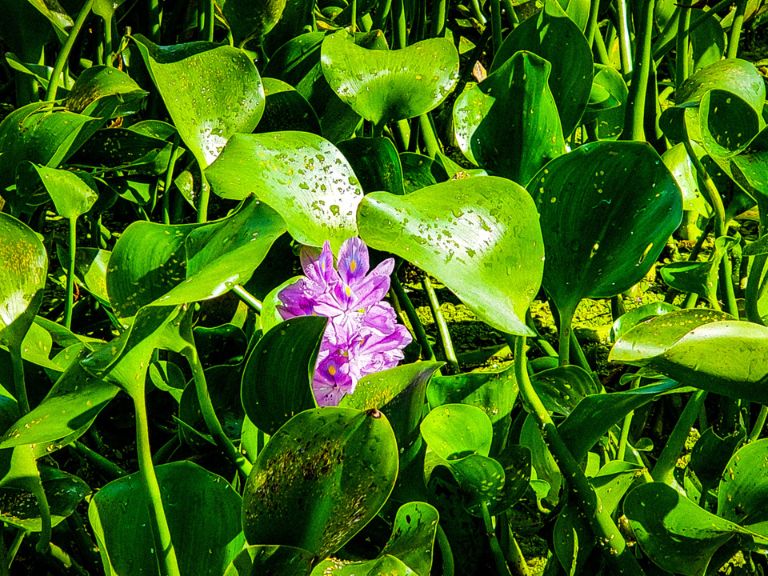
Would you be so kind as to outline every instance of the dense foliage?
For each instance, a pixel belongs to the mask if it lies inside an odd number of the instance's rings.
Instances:
[[[768,438],[761,440],[768,413],[768,144],[764,49],[766,10],[761,0],[679,3],[669,0],[197,0],[1,0],[0,130],[0,574],[84,574],[190,576],[515,575],[767,574],[768,568]]]

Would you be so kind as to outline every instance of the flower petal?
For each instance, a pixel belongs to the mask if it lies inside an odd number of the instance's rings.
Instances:
[[[369,256],[367,247],[363,241],[359,238],[353,237],[344,242],[339,252],[337,265],[340,278],[346,284],[352,287],[359,281],[365,277],[369,270]]]

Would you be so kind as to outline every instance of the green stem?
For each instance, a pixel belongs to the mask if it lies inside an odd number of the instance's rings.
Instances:
[[[76,39],[80,32],[88,15],[90,14],[94,0],[86,0],[77,16],[65,42],[57,56],[45,96],[45,101],[55,101],[57,90],[62,72]]]
[[[224,431],[214,409],[208,388],[204,370],[194,346],[187,346],[182,353],[186,358],[192,372],[198,400],[203,418],[209,431],[218,445],[235,465],[246,479],[249,475],[252,467],[251,463],[236,448]]]
[[[753,442],[759,439],[766,422],[768,418],[768,406],[764,405],[761,405],[760,409],[748,438],[748,442]]]
[[[570,349],[572,354],[575,355],[576,363],[582,368],[589,373],[592,374],[592,369],[580,344],[576,336],[574,331],[570,328]]]
[[[611,61],[606,46],[605,41],[599,31],[597,30],[594,37],[594,44],[597,56],[601,64],[609,66]]]
[[[657,40],[656,45],[653,49],[653,59],[659,59],[662,57],[675,45],[676,39],[676,28],[670,27],[666,34],[662,34]],[[689,31],[691,33],[707,20],[725,8],[732,4],[735,0],[722,0],[708,10],[701,10],[696,18],[692,18]]]
[[[397,276],[393,276],[391,287],[406,315],[412,327],[415,337],[421,348],[421,356],[426,360],[434,361],[435,357],[434,353],[428,340],[426,332],[410,299],[404,289]]]
[[[617,454],[617,460],[622,461],[625,459],[627,447],[630,428],[634,413],[634,411],[630,411],[625,417],[622,425]],[[633,378],[630,384],[630,389],[634,389],[638,387],[639,382],[639,378]]]
[[[148,12],[147,12],[150,22],[149,38],[154,42],[159,42],[160,36],[162,16],[162,12],[160,4],[160,0],[147,0],[148,4]]]
[[[746,10],[747,0],[738,0],[730,32],[727,54],[726,57],[730,59],[737,57],[740,37],[744,19],[744,15]]]
[[[375,13],[374,28],[376,29],[383,30],[386,24],[387,19],[390,13],[392,2],[392,0],[383,0],[380,9]]]
[[[180,576],[178,563],[162,501],[160,489],[152,461],[152,457],[149,437],[148,418],[145,398],[143,394],[132,397],[135,407],[135,413],[137,440],[137,451],[139,470],[146,492],[148,500],[148,509],[158,562],[163,576]]]
[[[104,21],[104,33],[103,40],[104,62],[107,67],[113,67],[112,53],[114,49],[113,44],[113,36],[112,31],[113,19],[110,17]]]
[[[482,501],[481,505],[482,517],[492,556],[496,565],[496,572],[498,576],[512,576],[503,554],[501,547],[497,538],[490,514],[486,503]]]
[[[176,161],[176,154],[178,147],[178,136],[174,135],[168,162],[164,176],[163,187],[163,199],[162,203],[163,223],[167,225],[171,223],[171,196],[170,191],[173,179],[173,175]]]
[[[19,529],[16,534],[7,553],[8,565],[9,570],[22,544],[24,539],[28,534],[27,530]]]
[[[537,422],[543,438],[560,469],[564,477],[568,479],[575,501],[590,524],[598,545],[602,550],[606,560],[614,569],[614,574],[643,576],[643,572],[629,549],[623,536],[609,514],[605,509],[589,481],[560,436],[558,431],[547,410],[533,387],[528,374],[526,352],[527,347],[525,337],[518,337],[515,346],[515,371],[522,401]]]
[[[262,310],[263,306],[262,302],[256,298],[241,285],[237,284],[232,287],[232,292],[239,297],[242,302],[243,302],[249,307],[256,312],[260,314]]]
[[[486,26],[487,20],[481,9],[480,5],[479,0],[471,0],[470,5],[472,9],[473,14],[477,20],[481,25]]]
[[[585,36],[589,44],[590,48],[593,46],[595,35],[598,25],[598,19],[600,4],[600,0],[590,0],[590,13]]]
[[[682,83],[689,77],[689,56],[690,34],[691,8],[684,5],[679,5],[678,8],[680,14],[677,37],[676,64],[675,84],[678,91]]]
[[[730,251],[727,251],[720,263],[723,287],[725,291],[726,306],[728,313],[735,317],[737,319],[739,319],[739,311],[735,293],[735,288],[733,283],[732,270],[732,261],[730,255]]]
[[[405,9],[405,0],[393,0],[392,8],[393,8],[392,12],[394,32],[394,49],[401,49],[405,47],[407,43],[407,27]]]
[[[679,456],[683,450],[691,429],[697,419],[707,395],[707,391],[699,390],[690,397],[664,447],[651,473],[654,480],[671,485],[675,482],[674,475],[675,465]]]
[[[558,330],[559,342],[558,349],[559,365],[564,366],[570,364],[570,357],[571,327],[573,314],[569,311],[559,310],[560,321]]]
[[[704,191],[714,210],[715,224],[715,238],[725,236],[726,232],[725,226],[726,220],[725,209],[720,195],[714,182],[711,178],[695,153],[690,138],[687,133],[687,129],[684,124],[684,133],[683,142],[687,153],[692,163],[699,178],[704,184]]]
[[[515,27],[519,24],[519,19],[514,8],[513,1],[511,0],[502,0],[503,5],[508,19],[509,27],[513,29]]]
[[[353,35],[357,30],[356,17],[357,19],[357,0],[351,0],[350,7],[350,28]]]
[[[628,140],[645,141],[644,120],[649,78],[653,64],[651,46],[655,0],[644,0],[642,7],[642,21],[637,40],[639,47],[628,95],[624,127],[622,138]]]
[[[750,268],[745,295],[745,306],[748,320],[756,323],[765,324],[759,311],[758,304],[766,288],[768,281],[764,275],[766,266],[768,262],[768,255],[762,254],[754,257]],[[757,194],[756,197],[758,208],[758,212],[760,223],[759,232],[760,236],[764,236],[768,231],[768,200],[762,194]]]
[[[506,555],[508,562],[517,576],[530,576],[527,563],[517,540],[507,521],[502,528],[506,534],[507,538]],[[505,514],[502,518],[506,518]]]
[[[430,308],[440,336],[446,360],[451,368],[455,373],[459,373],[459,365],[453,345],[447,323],[440,309],[440,304],[429,277],[426,273],[422,279],[423,287],[428,297]]]
[[[502,41],[502,24],[500,0],[491,0],[491,18],[492,36],[493,52],[494,56],[498,54]]]
[[[128,475],[127,471],[118,465],[103,456],[78,440],[70,444],[70,448],[86,459],[104,473],[111,479],[115,479]]]
[[[69,218],[69,258],[66,282],[66,290],[65,313],[64,323],[67,329],[71,329],[72,313],[74,301],[75,258],[76,254],[76,217]]]
[[[159,449],[157,449],[153,456],[153,464],[157,465],[168,462],[180,445],[179,433],[172,435]]]
[[[432,26],[431,35],[436,38],[445,36],[447,7],[447,0],[434,0],[432,5],[431,24]]]
[[[11,359],[11,365],[14,384],[16,397],[19,409],[21,415],[27,414],[30,410],[26,387],[23,361],[21,349],[21,344],[17,345],[9,345],[8,348]]]
[[[47,553],[50,549],[50,544],[52,529],[52,525],[50,508],[47,497],[41,481],[38,477],[37,481],[33,480],[33,487],[32,492],[36,498],[41,519],[41,529],[36,546],[36,550],[40,553]]]
[[[442,564],[442,576],[454,576],[454,559],[450,543],[441,525],[438,523],[436,530],[436,540],[441,552]]]
[[[427,155],[432,158],[435,158],[440,151],[440,146],[430,119],[428,114],[424,114],[419,117],[419,126],[427,151]]]
[[[51,542],[49,550],[50,557],[57,561],[68,573],[73,573],[79,576],[88,576],[89,573],[81,566],[64,550]]]
[[[629,9],[628,0],[618,0],[617,5],[618,22],[617,26],[619,41],[619,47],[622,75],[627,77],[633,72],[632,65],[631,40],[631,33],[629,27]]]
[[[197,223],[203,223],[207,222],[209,201],[210,197],[210,186],[201,165],[200,170],[201,179],[200,186],[200,195],[197,218]]]

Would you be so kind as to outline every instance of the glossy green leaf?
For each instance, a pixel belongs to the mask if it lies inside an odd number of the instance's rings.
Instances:
[[[394,194],[401,195],[405,193],[403,183],[403,171],[397,150],[391,140],[387,138],[380,137],[378,138],[356,138],[338,143],[338,148],[350,163],[355,172],[359,177],[361,186],[366,193],[377,191],[384,191]]]
[[[77,79],[64,102],[67,109],[73,112],[101,118],[109,118],[129,115],[139,111],[147,94],[129,75],[113,67],[101,66],[94,66],[83,71]]]
[[[662,301],[644,304],[625,313],[616,320],[611,328],[611,340],[615,341],[630,329],[651,318],[679,310],[678,306]]]
[[[302,131],[320,134],[321,130],[320,123],[316,113],[304,96],[287,83],[275,78],[263,78],[263,82],[265,94],[265,109],[256,131],[260,133],[280,131]]]
[[[544,484],[538,488],[532,484],[538,500],[543,500],[550,505],[558,505],[560,497],[560,493],[565,481],[562,473],[543,439],[541,430],[533,417],[529,413],[525,418],[521,427],[519,441],[522,446],[530,451],[530,464],[535,474],[534,478]]]
[[[723,437],[717,434],[711,426],[703,432],[692,449],[689,466],[704,487],[715,487],[722,477],[728,463],[732,458],[737,447],[744,442],[746,435],[745,431],[741,429]],[[735,516],[729,519],[740,521]],[[720,512],[720,516],[729,517]]]
[[[0,191],[6,190],[15,181],[17,168],[26,161],[53,167],[57,166],[71,155],[98,129],[102,121],[88,116],[65,111],[52,111],[50,103],[34,103],[13,111],[0,124],[0,141],[5,142],[0,160]],[[6,200],[23,206],[27,203],[27,198],[17,198],[13,192],[2,192]]]
[[[310,71],[319,62],[321,45],[326,34],[320,30],[301,34],[291,38],[274,52],[264,68],[264,76],[279,79],[295,87]]]
[[[438,162],[430,157],[415,153],[404,152],[400,154],[400,159],[403,172],[403,183],[405,193],[411,193],[422,188],[446,181],[449,177],[443,166]]]
[[[73,435],[87,428],[118,392],[118,388],[111,384],[90,376],[76,361],[59,378],[43,400],[30,412],[24,415],[5,431],[0,440],[0,449],[27,444],[40,444],[54,442]]]
[[[264,36],[272,30],[279,20],[286,5],[286,0],[262,0],[255,2],[248,0],[221,0],[220,5],[222,13],[228,24],[232,33],[235,44],[241,46],[252,40],[260,44]]]
[[[527,193],[516,183],[497,177],[480,177],[444,182],[401,197],[382,192],[367,195],[360,205],[358,220],[361,236],[370,246],[402,256],[438,279],[450,289],[486,323],[507,333],[526,334],[530,332],[524,321],[525,314],[540,285],[543,262],[543,245],[533,203]]]
[[[275,574],[281,576],[305,576],[309,573],[312,560],[312,554],[305,550],[288,546],[274,546],[265,545],[261,546],[248,546],[239,553],[224,573],[224,576],[252,576],[256,574]]]
[[[711,90],[727,91],[737,95],[746,102],[757,112],[761,113],[766,96],[766,90],[764,82],[754,65],[746,60],[738,59],[724,59],[716,62],[698,71],[685,81],[675,95],[675,101],[677,105],[694,102],[699,103],[704,96]]]
[[[0,275],[0,344],[9,346],[13,353],[19,348],[42,302],[47,275],[48,260],[45,248],[33,230],[19,220],[5,213],[0,213],[0,262],[3,262],[3,271]]]
[[[118,8],[127,0],[94,0],[92,9],[93,13],[97,15],[106,21],[111,21],[117,8]]]
[[[493,424],[507,418],[513,407],[518,395],[518,388],[514,370],[510,368],[500,372],[473,372],[448,376],[440,376],[433,378],[427,390],[427,396],[430,406],[434,408],[443,404],[458,403],[472,405],[484,410]]]
[[[203,576],[220,576],[244,545],[240,524],[241,499],[226,480],[191,462],[173,462],[155,468],[166,515],[181,574],[193,574]],[[160,575],[152,530],[136,528],[150,525],[146,488],[139,474],[135,473],[111,482],[99,490],[92,498],[88,513],[90,523],[99,545],[99,550],[106,573],[113,575]]]
[[[553,161],[530,182],[529,190],[538,205],[546,255],[543,284],[563,318],[570,318],[578,303],[584,297],[610,297],[625,291],[640,280],[654,264],[670,236],[682,220],[682,197],[676,182],[655,151],[646,143],[622,141],[588,143]],[[631,179],[633,191],[627,195],[627,182]]]
[[[373,560],[361,561],[351,561],[347,562],[334,559],[328,559],[318,564],[311,573],[310,576],[377,576],[385,574],[389,576],[415,576],[418,574],[413,571],[403,562],[394,556],[385,555]]]
[[[309,410],[297,414],[275,433],[260,453],[246,484],[243,497],[243,527],[249,544],[269,543],[301,547],[322,558],[339,549],[374,517],[387,499],[394,485],[398,467],[398,450],[392,430],[383,414],[375,410],[364,412],[346,408],[329,407]]]
[[[702,141],[705,149],[712,157],[727,158],[733,156],[744,150],[761,129],[763,123],[759,114],[750,104],[739,96],[730,92],[721,90],[711,90],[702,97],[700,104],[699,113]]]
[[[420,576],[429,576],[432,565],[432,556],[438,521],[438,511],[432,506],[424,502],[409,502],[398,509],[393,525],[392,534],[381,554],[389,554],[399,559]]]
[[[694,210],[702,215],[709,215],[711,212],[711,207],[702,195],[695,169],[686,151],[684,143],[678,143],[670,148],[661,156],[664,163],[669,169],[681,190],[683,198],[683,210]]]
[[[317,354],[327,321],[325,317],[307,316],[294,318],[277,325],[263,335],[246,359],[241,382],[241,399],[246,414],[257,427],[268,434],[273,434],[292,417],[302,411],[316,406],[311,386]]]
[[[739,177],[745,181],[752,190],[764,195],[768,195],[768,128],[764,128],[740,154],[732,158],[731,161]]]
[[[625,107],[628,95],[628,88],[619,71],[609,66],[595,64],[595,71],[589,100],[582,119],[583,123],[595,122],[599,139],[614,138],[620,135],[623,130]]]
[[[548,61],[552,66],[552,73],[549,77],[549,85],[559,111],[563,134],[569,135],[578,124],[587,105],[592,85],[593,65],[591,50],[581,30],[564,12],[557,0],[547,0],[537,17],[528,18],[513,30],[507,37],[495,56],[490,70],[492,73],[499,69],[519,51],[528,51]]]
[[[334,92],[362,117],[378,125],[391,121],[414,117],[429,112],[440,104],[454,88],[458,79],[458,54],[451,41],[443,38],[435,38],[421,41],[399,50],[368,50],[355,44],[347,33],[343,31],[326,37],[323,42],[321,59],[323,74]]]
[[[422,435],[430,450],[434,451],[439,457],[445,460],[456,460],[472,454],[479,454],[483,456],[488,456],[490,450],[493,433],[491,421],[482,409],[466,404],[445,404],[432,409],[422,422],[420,427]]]
[[[212,298],[228,291],[236,284],[245,283],[264,258],[274,242],[286,230],[282,218],[269,207],[257,201],[250,201],[234,214],[208,224],[168,225],[138,221],[128,227],[116,244],[109,262],[106,280],[110,300],[118,313],[124,317],[133,316],[141,306],[152,304],[169,306]]]
[[[704,574],[714,553],[734,535],[747,532],[734,523],[706,511],[668,485],[654,482],[639,486],[630,492],[624,503],[624,512],[643,551],[659,566],[674,573],[689,576],[697,576]]]
[[[585,457],[587,453],[610,428],[624,418],[625,415],[655,399],[660,395],[672,392],[681,386],[676,382],[671,380],[667,380],[659,383],[619,392],[596,394],[585,397],[558,427],[561,437],[577,460]]]
[[[91,491],[87,484],[81,478],[60,470],[48,467],[41,467],[41,474],[42,486],[46,493],[51,515],[51,525],[56,526],[73,513],[78,506]],[[40,532],[42,524],[39,510],[33,495],[23,489],[8,487],[0,488],[0,520],[11,526],[34,532]]]
[[[240,396],[240,372],[231,366],[221,365],[211,365],[207,362],[203,363],[209,367],[205,369],[205,375],[212,404],[224,432],[230,438],[238,438],[243,426],[244,414]],[[197,387],[191,383],[184,388],[179,401],[179,419],[186,425],[178,431],[188,444],[195,447],[200,446],[202,437],[210,438],[197,395]]]
[[[321,246],[325,240],[330,240],[333,250],[338,250],[344,240],[357,234],[355,213],[363,193],[355,174],[348,162],[334,145],[317,135],[300,132],[276,132],[266,134],[238,135],[233,137],[218,159],[206,172],[215,193],[224,198],[241,200],[252,194],[270,206],[284,218],[291,236],[302,244]]]
[[[51,198],[58,214],[66,219],[73,220],[89,211],[98,198],[97,192],[75,173],[67,170],[63,170],[36,165],[35,168]]]
[[[79,280],[79,284],[103,303],[108,304],[109,300],[106,283],[106,279],[108,263],[112,253],[103,249],[87,248],[78,248],[76,252],[75,271]]]
[[[178,131],[181,138],[193,154],[202,168],[209,166],[218,156],[231,136],[238,132],[251,132],[257,125],[264,109],[264,93],[260,77],[250,57],[242,50],[233,47],[202,43],[180,44],[168,47],[158,46],[138,34],[135,38],[143,59]]]
[[[463,92],[456,100],[453,111],[454,129],[459,147],[467,159],[480,166],[524,185],[548,162],[564,153],[565,147],[558,110],[548,85],[552,65],[545,60],[529,52],[518,52],[495,70],[481,83]]]
[[[768,476],[766,472],[768,465],[768,439],[761,439],[741,447],[730,459],[725,466],[719,486],[717,512],[720,517],[746,526],[759,523],[768,520],[767,508],[768,502]]]
[[[557,414],[568,416],[581,401],[588,396],[603,392],[602,388],[592,375],[579,366],[569,365],[551,368],[535,373],[532,378],[532,384],[547,410]]]
[[[418,426],[422,418],[427,387],[435,371],[442,366],[442,362],[415,362],[366,375],[357,384],[354,393],[344,396],[339,405],[343,407],[355,408],[361,410],[380,409],[388,418],[395,434],[399,447],[407,449],[415,442],[418,435]]]

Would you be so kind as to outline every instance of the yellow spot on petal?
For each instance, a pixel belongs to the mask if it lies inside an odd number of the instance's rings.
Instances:
[[[346,285],[344,289],[346,296],[351,296],[351,290],[350,286]]]
[[[332,366],[329,366],[328,371],[331,376],[335,376],[337,371],[335,366],[334,365],[330,365]]]
[[[350,271],[354,273],[355,272],[357,267],[357,263],[355,259],[351,260],[349,265]]]

